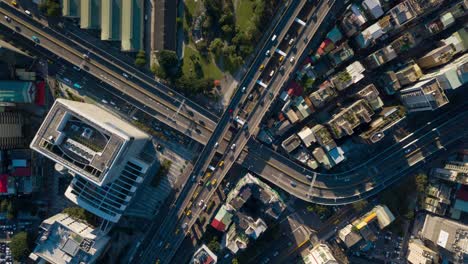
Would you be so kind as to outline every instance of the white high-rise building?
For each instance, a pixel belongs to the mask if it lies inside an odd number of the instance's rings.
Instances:
[[[66,191],[65,196],[73,202],[94,214],[108,221],[117,222],[129,204],[151,163],[142,158],[142,152],[151,137],[137,128],[111,113],[95,105],[67,100],[59,99],[53,105],[32,142],[30,147],[40,153],[65,167],[74,174],[74,178]]]

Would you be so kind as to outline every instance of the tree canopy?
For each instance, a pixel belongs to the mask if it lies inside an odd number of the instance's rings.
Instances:
[[[60,16],[61,8],[60,3],[55,0],[45,0],[47,1],[42,1],[39,5],[39,7],[40,11],[44,13],[46,16],[51,17],[56,17]]]
[[[144,50],[140,50],[137,54],[136,56],[135,65],[139,67],[142,67],[146,65],[146,57],[145,52]]]
[[[19,261],[23,259],[29,255],[30,249],[29,250],[28,234],[25,232],[19,232],[12,237],[10,242],[9,245],[14,260]]]
[[[165,75],[171,79],[177,77],[177,76],[180,72],[179,61],[176,52],[168,50],[161,50],[157,55],[159,65],[162,71],[164,71]]]

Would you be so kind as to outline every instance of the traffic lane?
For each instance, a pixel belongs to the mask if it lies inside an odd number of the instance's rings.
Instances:
[[[438,124],[443,121],[448,122],[446,119],[441,119],[436,122],[435,121],[430,124],[426,125],[425,129],[422,129],[414,133],[403,141],[395,143],[394,145],[385,150],[351,171],[343,172],[336,174],[328,174],[318,173],[318,175],[315,186],[320,187],[325,185],[321,182],[327,182],[328,186],[332,186],[332,184],[336,184],[341,182],[343,178],[348,178],[352,173],[357,171],[380,158],[384,155],[388,158],[389,150],[403,151],[401,148],[411,140],[421,136],[421,134],[425,133],[429,135],[429,133],[434,133],[432,126]],[[305,175],[314,175],[315,172],[309,170],[297,164],[285,157],[267,147],[263,147],[263,145],[253,140],[249,141],[249,152],[251,148],[253,152],[261,152],[265,154],[260,157],[267,157],[273,160],[267,160],[268,163],[279,164],[277,165],[282,170],[286,171],[295,178],[305,182],[306,178]],[[457,119],[467,115],[466,112],[460,114],[461,116],[452,117],[451,123],[443,123],[441,124],[450,125],[452,123],[461,124],[468,121],[467,119],[459,120]],[[298,169],[302,169],[299,173]],[[400,149],[394,148],[399,147]]]
[[[166,119],[167,116],[173,116],[173,111],[150,98],[144,95],[139,94],[137,95],[133,91],[133,97],[141,101],[133,104],[138,106],[142,110],[152,110],[145,105],[149,105],[153,106],[159,105],[158,111],[157,109],[151,114],[164,123],[172,127],[184,129],[184,133],[190,135],[203,143],[207,141],[210,135],[210,131],[207,131],[204,127],[200,127],[191,120],[191,124],[186,124],[179,122],[172,122]],[[60,57],[67,58],[67,62],[73,65],[79,65],[83,63],[83,58],[75,56],[70,56],[64,49],[40,35],[31,31],[20,24],[13,22],[6,24],[10,29],[14,30],[19,34],[27,38],[38,35],[36,36],[40,38],[40,47],[49,47],[49,50],[54,50],[55,54],[59,55]],[[87,62],[83,64],[89,68],[86,72],[92,73],[97,78],[106,78],[106,82],[110,83],[111,86],[118,88],[125,93],[129,93],[134,90],[127,89],[125,85],[121,80],[109,78],[106,72],[97,67]],[[21,31],[19,32],[15,30],[15,27],[20,27]],[[143,105],[141,102],[142,101],[146,102]],[[132,98],[129,100],[136,100]],[[121,96],[124,96],[123,92]]]
[[[247,121],[245,122],[249,124],[248,130],[249,134],[245,137],[245,133],[242,133],[239,139],[235,140],[236,144],[239,149],[235,153],[236,155],[232,158],[236,158],[240,153],[250,137],[250,133],[252,133],[255,131],[250,131],[251,129],[256,130],[258,129],[258,126],[263,116],[268,109],[268,107],[264,106],[260,106],[256,105],[253,112],[254,114],[252,118],[252,114]],[[267,97],[266,100],[272,100],[277,93],[278,93],[280,88],[287,77],[283,76],[281,80],[281,84],[269,89],[273,89],[273,97],[271,98]],[[321,15],[322,19],[327,15],[330,8],[328,8],[327,12]],[[313,28],[315,33],[318,27],[314,24]],[[303,47],[301,53],[305,49],[305,45],[303,43]],[[273,78],[272,82],[278,76],[277,74]],[[256,115],[257,111],[261,112],[260,114]],[[290,72],[293,68],[289,68],[288,71]],[[270,102],[264,104],[269,106]],[[267,95],[264,93],[263,97]],[[283,34],[287,34],[284,31]],[[284,74],[287,75],[289,74]]]
[[[335,190],[322,190],[314,188],[315,195],[323,198],[334,199],[339,199],[347,196],[351,196],[358,197],[361,193],[356,191],[352,191],[348,193],[339,192],[338,196]],[[395,167],[399,167],[398,163],[399,164],[407,164],[408,162],[406,156],[400,156],[400,159],[394,159],[394,162],[388,163],[387,168],[381,168],[382,172],[376,175],[382,176],[379,178],[388,178],[388,175],[384,171],[394,172]],[[366,186],[354,187],[355,190],[360,190],[364,193],[369,192],[377,186],[366,182]],[[259,175],[267,179],[271,182],[278,185],[278,177],[274,177],[274,172],[267,172],[265,175],[261,174]],[[304,194],[303,191],[306,187],[306,185],[300,184],[302,190],[301,192],[295,191],[291,192],[291,187],[286,190],[294,194]],[[448,134],[447,138],[452,138],[457,135],[460,137],[460,135],[463,136],[463,133],[460,134],[460,131],[452,131],[452,133]],[[365,176],[369,174],[364,173],[360,176]],[[377,184],[378,184],[380,180],[376,180]],[[285,174],[282,174],[283,178]],[[257,164],[259,162],[254,162]],[[405,167],[401,169],[406,169]]]
[[[125,88],[127,79],[121,75],[117,78],[111,76],[100,68],[93,65],[93,61],[89,62],[85,61],[82,57],[75,54],[70,56],[71,53],[67,53],[60,44],[58,45],[51,41],[40,33],[31,31],[30,29],[12,19],[15,18],[10,15],[12,14],[6,14],[12,17],[11,23],[4,24],[17,33],[15,34],[20,34],[28,38],[35,36],[39,37],[40,43],[36,44],[54,51],[55,54],[67,60],[74,65],[82,65],[83,63],[88,67],[87,71],[93,75],[98,78],[104,78],[108,83],[117,88],[129,94],[134,91],[134,97],[136,97],[140,100],[147,101],[154,100],[149,98],[147,95],[142,95],[141,92],[137,91],[133,89],[129,89]],[[174,113],[165,105],[164,108],[160,108],[159,111],[160,112],[167,116],[171,116]],[[201,143],[205,143],[207,141],[199,138],[199,140],[202,140]],[[138,97],[135,96],[135,92],[138,93]],[[165,123],[171,126],[168,122],[163,122]],[[206,133],[211,133],[207,129]],[[20,27],[20,31],[16,30]],[[206,130],[205,126],[202,128]],[[190,127],[187,124],[186,127]],[[0,13],[2,12],[0,9]],[[188,118],[185,119],[189,120]]]
[[[292,12],[292,14],[288,14],[289,19],[281,23],[280,22],[281,26],[277,27],[278,29],[271,33],[277,36],[275,41],[271,43],[271,39],[268,39],[265,45],[258,55],[258,62],[254,63],[252,67],[251,66],[252,71],[251,78],[247,78],[246,81],[248,83],[243,83],[240,87],[246,87],[247,94],[251,92],[256,84],[256,81],[261,79],[261,75],[263,74],[263,71],[259,71],[257,70],[260,65],[268,65],[271,57],[265,56],[266,51],[273,49],[278,45],[279,40],[283,39],[286,34],[287,30],[283,30],[286,28],[289,28],[294,21],[293,17],[295,17],[306,1],[303,0],[299,2],[297,0],[290,4],[289,12]],[[232,109],[234,105],[229,104]],[[244,96],[244,101],[248,97]],[[298,4],[298,6],[294,7],[295,4]]]
[[[217,186],[219,183],[214,186],[217,187]]]
[[[82,38],[79,38],[76,40],[71,39],[70,36],[65,36],[61,33],[55,30],[51,27],[46,27],[37,21],[32,17],[28,16],[22,12],[8,5],[3,3],[2,7],[6,9],[10,12],[19,12],[18,16],[27,21],[33,23],[36,27],[40,28],[44,31],[65,43],[72,41],[75,48],[76,49],[83,53],[91,52],[92,50],[85,46]],[[218,121],[215,115],[191,101],[179,94],[173,91],[172,92],[179,97],[179,99],[169,96],[167,92],[172,90],[163,84],[154,80],[154,79],[146,77],[145,80],[141,79],[139,80],[146,81],[146,88],[155,92],[165,100],[169,102],[172,101],[176,105],[184,99],[192,106],[192,105],[203,111],[204,115],[209,116],[214,119],[210,121]],[[122,68],[118,63],[125,63],[127,67],[135,69],[133,66],[121,61],[119,61],[116,63],[106,57],[103,57],[99,54],[93,51],[92,56],[94,59],[99,60],[106,63],[108,67],[114,67],[115,72],[126,73],[126,69]],[[135,75],[136,71],[128,74],[131,75]],[[159,90],[155,91],[155,88],[159,88]],[[115,56],[112,58],[117,59]],[[214,125],[214,123],[210,125]]]

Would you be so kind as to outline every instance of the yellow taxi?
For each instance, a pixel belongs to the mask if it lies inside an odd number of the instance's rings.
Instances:
[[[219,162],[218,166],[221,167],[224,165],[224,160],[223,160]]]
[[[215,185],[217,183],[217,179],[213,179],[211,183],[213,185]]]
[[[266,65],[262,64],[259,69],[261,71],[266,67],[264,66]]]
[[[17,0],[13,0],[11,1],[11,5],[12,5],[16,7],[18,7],[18,5],[16,1]]]
[[[189,209],[186,213],[186,216],[190,217],[192,213],[191,209],[190,211]]]

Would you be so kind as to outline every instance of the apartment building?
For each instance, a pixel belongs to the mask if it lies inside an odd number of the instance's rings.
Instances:
[[[104,252],[111,238],[100,231],[100,230],[86,223],[73,218],[66,214],[60,213],[49,218],[43,221],[40,226],[39,235],[36,241],[36,246],[33,251],[29,256],[28,263],[48,263],[57,264],[80,263],[88,263],[90,264],[97,263],[97,260]]]
[[[428,69],[436,67],[447,63],[452,60],[453,56],[456,54],[456,50],[454,45],[450,44],[446,44],[435,49],[422,56],[422,57],[417,60],[418,65],[423,69]]]
[[[412,61],[407,66],[400,70],[396,72],[396,76],[401,86],[409,85],[410,84],[414,83],[420,79],[423,75],[423,73],[419,65]]]
[[[374,110],[376,110],[382,108],[383,104],[383,102],[379,96],[379,92],[375,86],[374,84],[369,84],[355,94],[358,99],[365,99],[369,104],[372,108]]]
[[[327,124],[335,138],[338,139],[346,135],[351,135],[354,133],[353,129],[363,123],[369,123],[374,112],[366,100],[360,99],[351,105],[343,109],[332,117],[332,119],[327,122]]]
[[[302,259],[303,263],[308,264],[338,264],[339,262],[335,259],[334,255],[331,250],[327,244],[320,243],[313,247],[306,248],[306,249],[301,252]]]
[[[448,103],[449,101],[444,91],[439,82],[436,78],[432,78],[427,80],[421,81],[410,87],[400,90],[400,98],[403,104],[405,105],[409,112],[425,111],[438,109]]]
[[[66,190],[65,195],[71,201],[103,219],[113,222],[117,222],[129,204],[152,162],[143,152],[149,141],[149,135],[109,112],[95,105],[61,99],[55,100],[55,102],[30,145],[31,148],[66,168],[74,175],[73,180]]]
[[[421,240],[417,239],[411,239],[408,244],[408,252],[407,259],[409,263],[414,264],[438,264],[439,262],[439,257],[438,253],[424,245],[424,244]]]
[[[456,59],[452,62],[444,66],[443,68],[437,69],[422,76],[420,80],[429,80],[435,78],[439,83],[444,90],[451,90],[456,89],[460,87],[468,82],[468,54],[464,54],[464,55]]]

